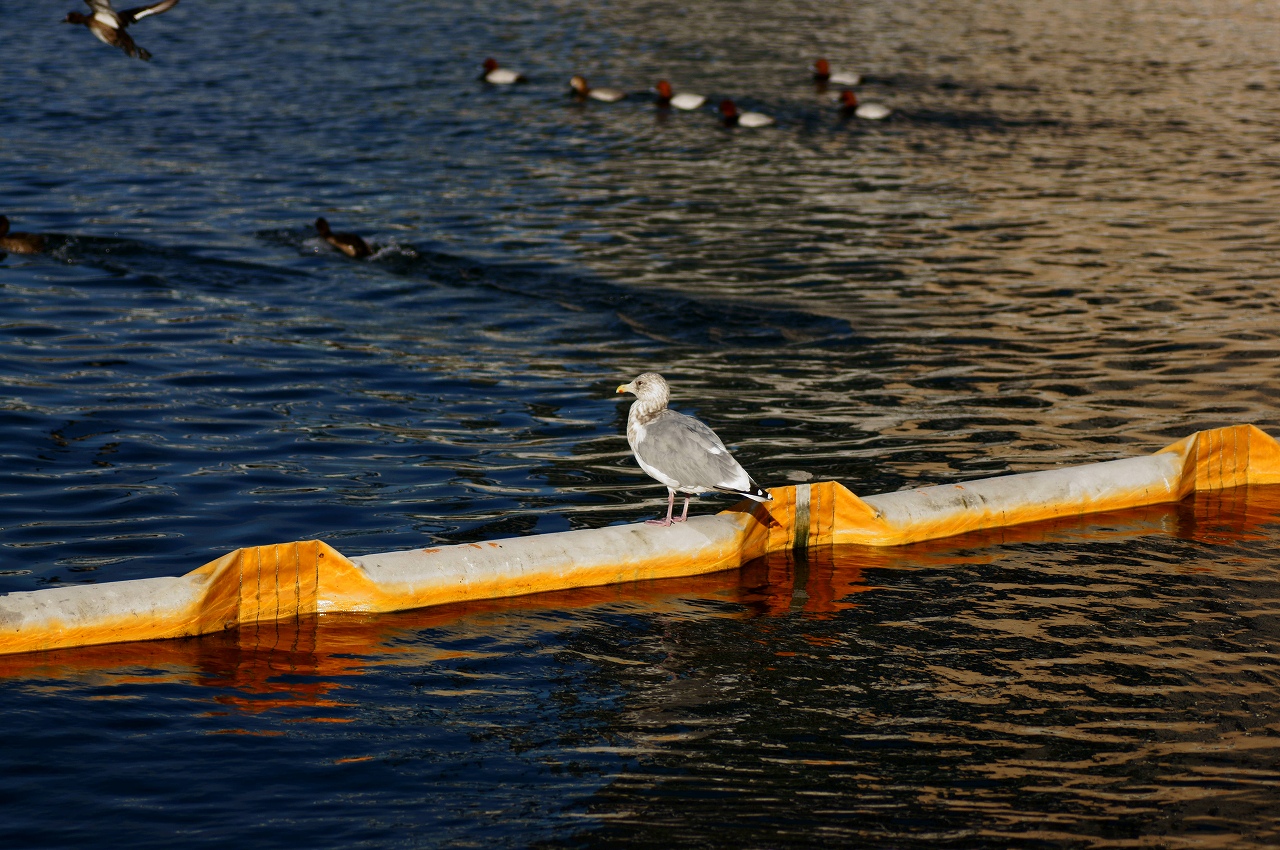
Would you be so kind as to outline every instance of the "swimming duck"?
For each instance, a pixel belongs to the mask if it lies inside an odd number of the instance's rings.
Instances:
[[[110,0],[85,0],[91,11],[90,15],[74,12],[69,12],[62,22],[86,26],[93,35],[104,43],[120,49],[131,57],[147,60],[151,59],[151,54],[136,44],[126,31],[128,26],[146,17],[165,12],[177,4],[180,0],[164,0],[150,5],[133,8],[117,13],[112,7]]]
[[[626,97],[626,93],[618,89],[610,88],[594,88],[590,86],[585,78],[580,75],[574,75],[570,81],[570,88],[575,97],[579,99],[591,98],[605,102],[616,102]]]
[[[350,233],[334,233],[325,218],[321,217],[315,220],[315,227],[319,235],[331,245],[349,257],[357,259],[367,257],[373,253],[367,243],[358,235]]]
[[[492,58],[487,58],[483,64],[483,71],[480,79],[488,83],[496,85],[506,85],[527,82],[527,78],[521,73],[505,68],[500,67],[497,61]]]
[[[19,254],[35,254],[43,252],[46,246],[46,240],[44,236],[39,234],[22,232],[10,232],[10,223],[8,217],[0,214],[0,252],[7,252]]]
[[[833,72],[828,61],[824,58],[818,58],[813,65],[813,77],[815,82],[821,84],[830,84],[842,86],[858,86],[861,82],[861,76],[855,72]]]
[[[656,94],[656,102],[661,107],[669,106],[688,111],[701,108],[706,102],[706,97],[698,94],[686,93],[674,94],[671,84],[666,79],[659,80],[654,90]]]
[[[734,102],[730,98],[720,101],[719,108],[725,126],[740,126],[750,128],[762,127],[772,125],[776,121],[771,117],[757,112],[739,112]]]
[[[874,103],[860,103],[855,93],[846,89],[840,94],[840,109],[843,117],[855,116],[862,119],[871,120],[881,120],[891,115],[891,110],[882,104]]]

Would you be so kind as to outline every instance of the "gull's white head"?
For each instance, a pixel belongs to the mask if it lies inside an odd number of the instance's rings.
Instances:
[[[620,385],[616,389],[616,393],[631,393],[647,406],[665,407],[669,401],[670,393],[668,385],[664,378],[659,374],[651,372],[647,372],[642,374],[629,383]]]

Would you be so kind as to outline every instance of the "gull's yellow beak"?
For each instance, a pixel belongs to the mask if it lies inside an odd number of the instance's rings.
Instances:
[[[631,386],[628,382],[628,384],[622,384],[617,387],[615,391],[617,393],[622,393],[629,392]]]

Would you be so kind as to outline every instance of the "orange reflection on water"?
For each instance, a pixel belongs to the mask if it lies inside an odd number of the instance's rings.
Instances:
[[[188,639],[105,645],[0,657],[0,679],[31,680],[34,687],[54,691],[64,684],[73,687],[173,683],[209,688],[216,708],[208,714],[252,715],[280,709],[303,710],[301,719],[314,722],[346,722],[348,704],[340,696],[345,683],[371,669],[390,666],[418,667],[467,656],[468,652],[421,641],[423,631],[447,629],[451,643],[470,636],[483,637],[496,628],[496,622],[539,612],[583,612],[620,602],[658,615],[691,611],[688,600],[714,598],[721,601],[746,603],[749,616],[756,593],[741,589],[763,585],[768,566],[761,562],[739,570],[686,578],[570,590],[522,597],[477,601],[381,615],[339,614],[262,623],[214,635]],[[250,734],[248,730],[234,728],[221,731]]]

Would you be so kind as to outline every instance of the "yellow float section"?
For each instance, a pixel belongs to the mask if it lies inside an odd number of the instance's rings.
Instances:
[[[347,558],[323,542],[311,541],[242,548],[181,576],[0,594],[0,654],[197,635],[303,616],[336,612],[383,612],[600,585],[703,574],[734,568],[772,552],[833,545],[893,546],[1056,518],[1180,501],[1193,492],[1280,483],[1280,443],[1250,424],[1199,432],[1149,456],[861,497],[832,481],[772,489],[772,503],[744,502],[727,511],[667,527],[635,524]]]

